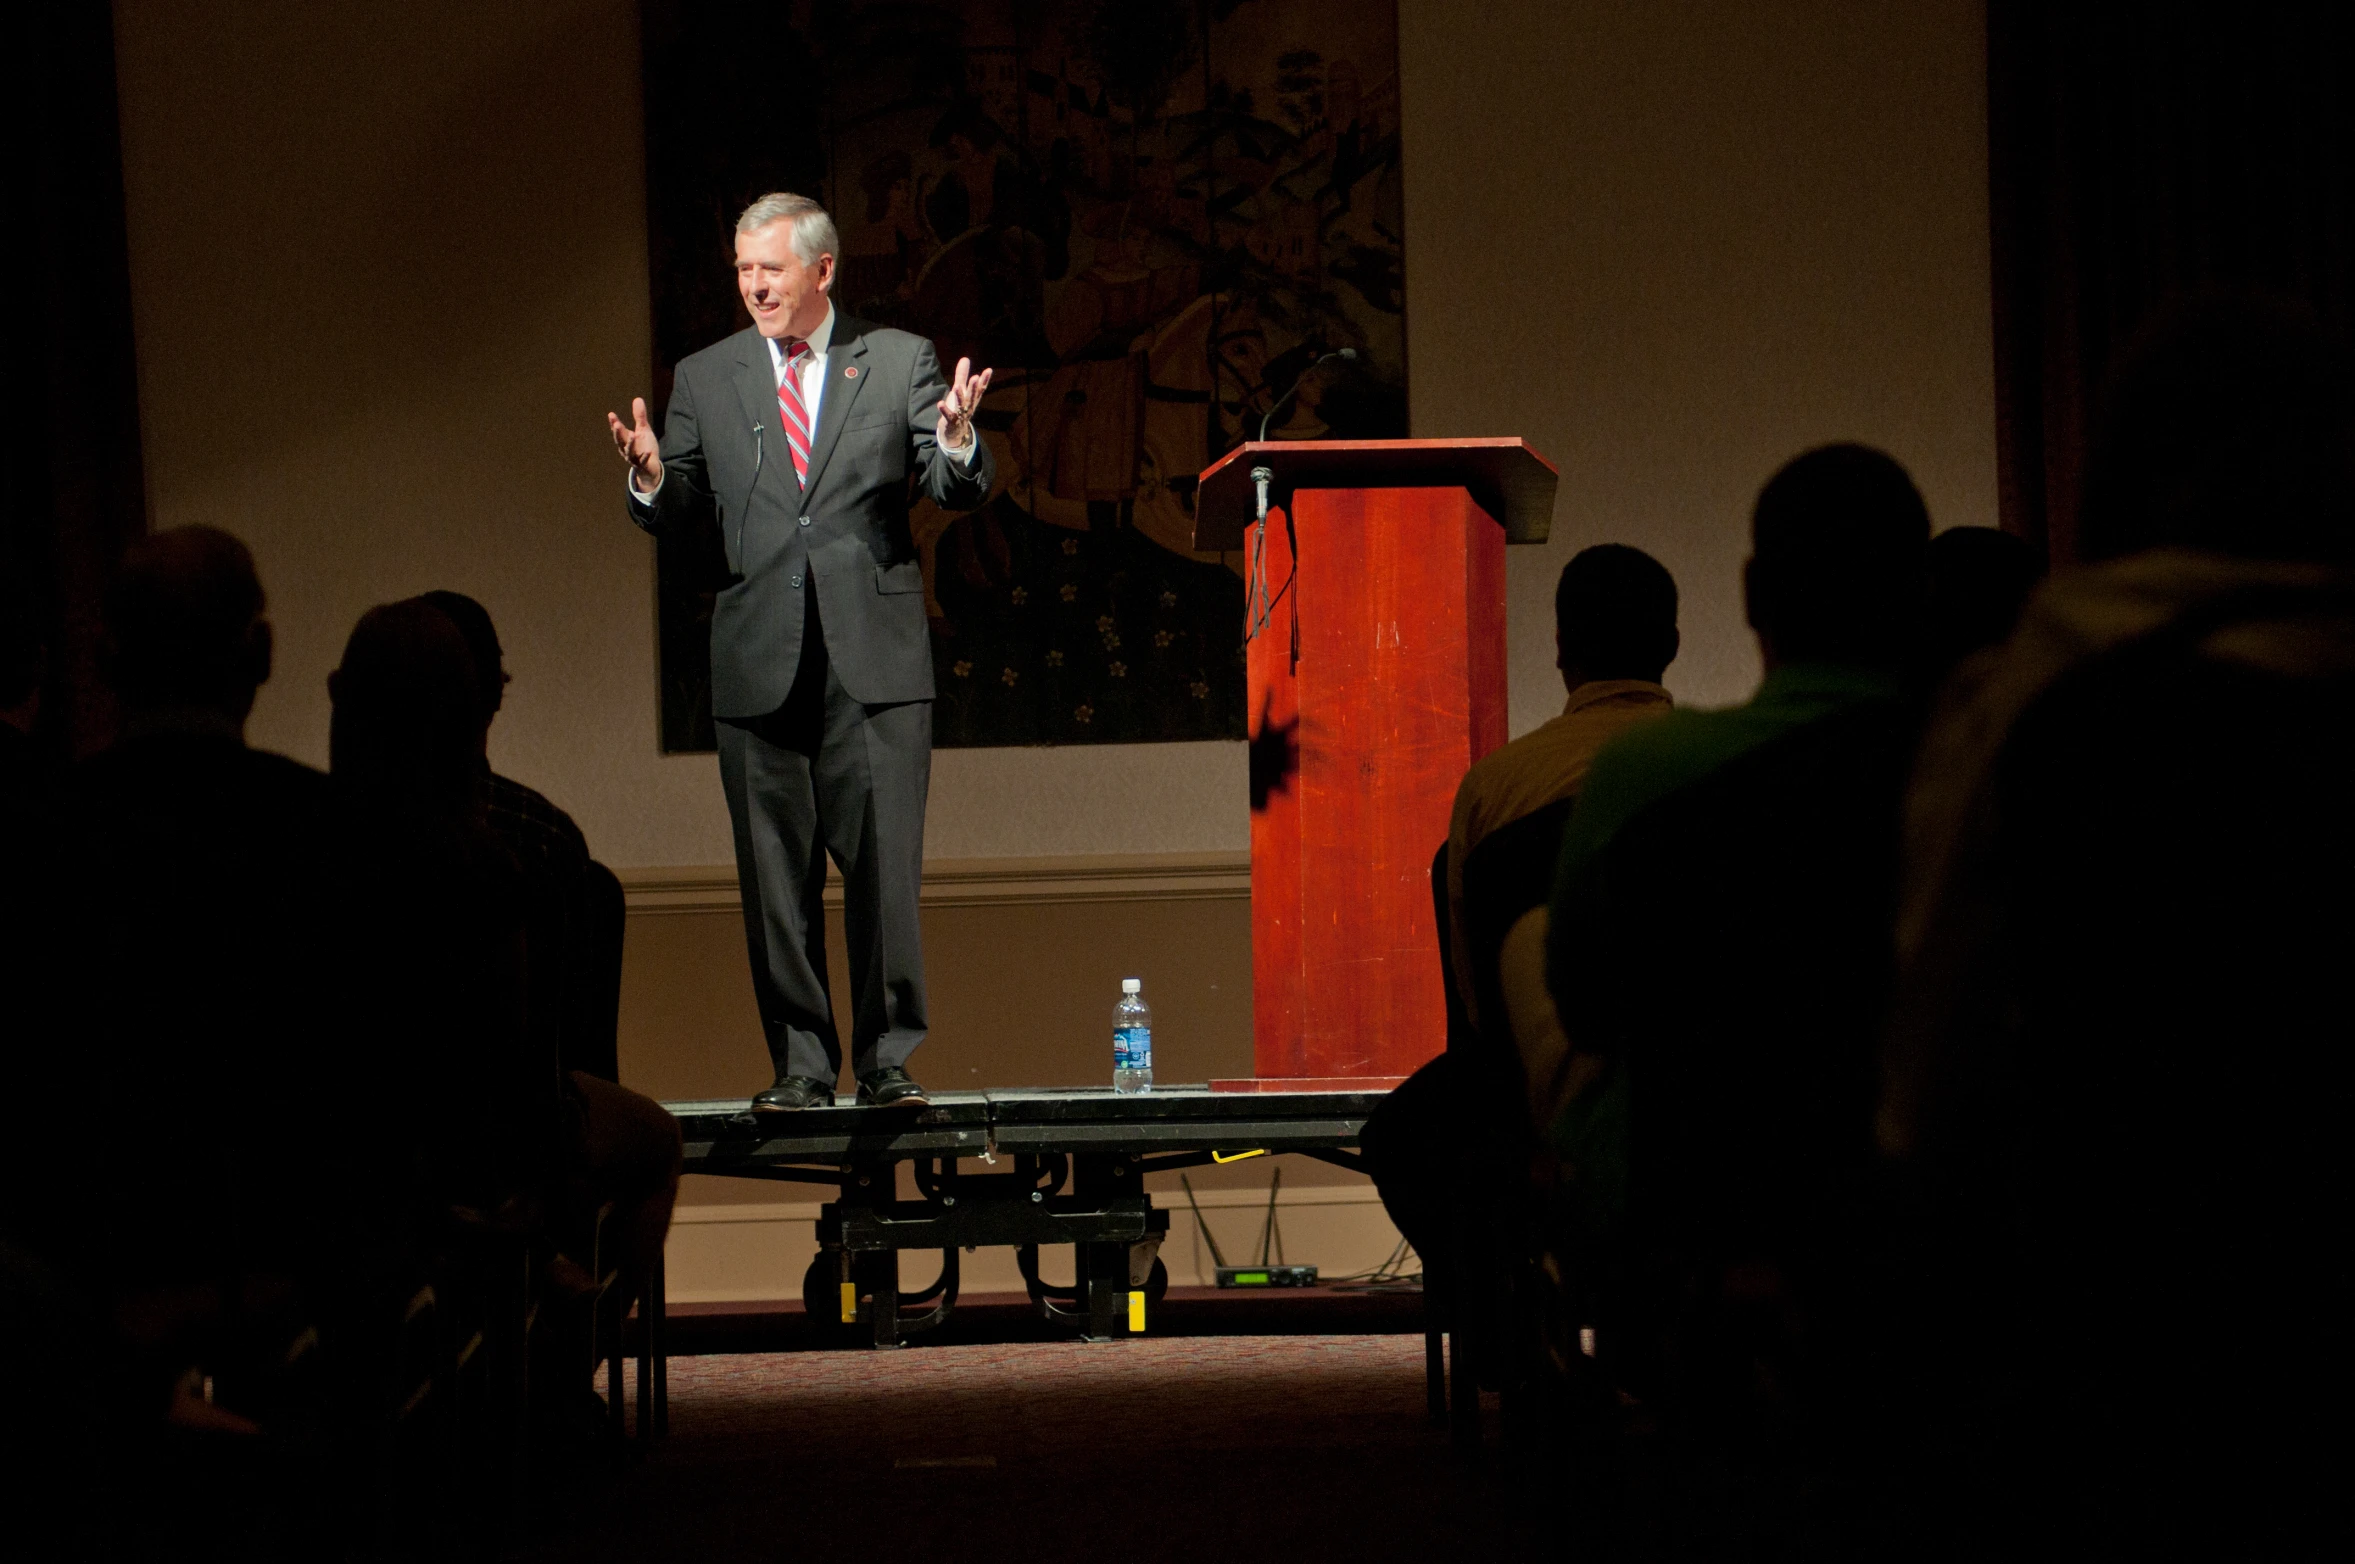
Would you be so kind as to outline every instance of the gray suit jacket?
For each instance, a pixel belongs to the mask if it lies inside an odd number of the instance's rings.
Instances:
[[[795,679],[804,629],[804,575],[813,577],[825,647],[846,692],[868,706],[931,699],[935,688],[919,558],[908,524],[912,471],[923,492],[948,509],[971,509],[987,497],[995,467],[985,441],[965,468],[936,446],[937,405],[947,389],[929,340],[848,316],[837,310],[806,484],[798,482],[781,432],[773,360],[757,330],[748,328],[679,362],[661,444],[665,475],[650,504],[630,493],[631,519],[651,534],[716,520],[731,577],[717,597],[712,624],[712,706],[716,718],[753,718],[782,707]]]

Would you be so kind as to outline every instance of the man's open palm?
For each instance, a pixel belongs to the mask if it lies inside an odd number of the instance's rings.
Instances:
[[[972,372],[969,358],[960,357],[948,390],[939,405],[937,435],[939,444],[945,449],[962,451],[973,437],[972,417],[989,385],[992,371],[985,368],[976,374]]]
[[[649,422],[647,406],[643,398],[634,398],[631,404],[634,423],[626,426],[619,417],[608,411],[609,429],[617,450],[632,469],[633,482],[641,493],[650,492],[661,482],[662,470],[659,442]]]

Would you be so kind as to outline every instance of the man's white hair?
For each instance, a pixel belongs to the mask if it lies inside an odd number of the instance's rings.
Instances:
[[[831,217],[819,203],[804,196],[783,192],[773,192],[759,197],[745,209],[736,222],[737,234],[750,234],[779,221],[792,221],[791,246],[803,265],[815,265],[821,254],[841,255],[839,236]]]

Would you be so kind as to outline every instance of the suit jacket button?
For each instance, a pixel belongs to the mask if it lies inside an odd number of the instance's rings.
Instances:
[[[802,585],[803,579],[801,575],[797,574],[790,578],[790,585],[797,588]]]
[[[798,517],[798,524],[802,527],[807,527],[811,525],[810,518],[805,515]]]

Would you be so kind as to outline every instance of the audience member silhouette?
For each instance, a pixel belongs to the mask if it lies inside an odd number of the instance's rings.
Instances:
[[[105,601],[102,666],[120,715],[116,742],[67,774],[37,836],[32,918],[8,948],[13,1115],[0,1191],[11,1278],[46,1278],[41,1314],[74,1316],[28,1349],[69,1356],[78,1384],[44,1459],[77,1496],[65,1506],[76,1545],[97,1556],[148,1556],[187,1538],[193,1504],[220,1505],[212,1533],[234,1547],[271,1515],[285,1520],[309,1502],[316,1446],[258,1441],[250,1415],[292,1393],[320,1360],[303,1349],[400,1238],[401,1117],[392,1111],[392,1069],[349,1034],[377,990],[359,979],[343,913],[353,902],[330,781],[307,766],[246,747],[243,728],[273,653],[263,593],[247,550],[229,534],[192,526],[146,538],[128,550]],[[221,1504],[209,1482],[274,1493],[270,1505]],[[31,1420],[54,1409],[28,1401]]]
[[[121,713],[118,741],[73,771],[45,842],[39,964],[27,982],[47,1003],[27,1047],[59,1096],[138,1123],[136,1156],[90,1158],[78,1124],[70,1179],[43,1178],[24,1218],[41,1247],[99,1286],[176,1283],[255,1270],[302,1270],[338,1207],[328,1179],[306,1166],[314,1127],[366,1105],[365,1060],[321,1036],[350,1007],[334,916],[342,901],[328,779],[292,760],[247,748],[243,725],[271,666],[272,637],[251,555],[229,534],[193,526],[157,534],[129,550],[105,605],[104,667]],[[283,1155],[290,1134],[307,1147],[301,1162]]]
[[[1991,527],[1951,527],[1933,538],[1927,550],[1927,593],[1923,653],[1926,673],[1933,684],[1944,679],[1973,654],[2001,644],[2010,635],[2030,595],[2044,573],[2039,551],[2024,539]]]
[[[1991,1553],[2033,1527],[2053,1551],[2102,1556],[2342,1556],[2352,1543],[2342,1501],[2344,1442],[2325,1435],[2355,1384],[2348,1334],[2351,1073],[2344,978],[2355,914],[2355,419],[2348,361],[2307,317],[2256,302],[2212,298],[2182,308],[2124,354],[2089,451],[2080,535],[2093,561],[2039,591],[2000,657],[1949,701],[1928,734],[1908,808],[1907,879],[1879,1136],[1918,1190],[1918,1338],[1939,1343],[1915,1361],[1948,1444],[1926,1465],[1954,1476],[1932,1513],[1978,1521],[1977,1547]]]
[[[1598,751],[1619,732],[1667,713],[1673,701],[1660,682],[1679,647],[1676,585],[1666,569],[1643,550],[1607,543],[1583,550],[1565,565],[1555,591],[1556,662],[1568,696],[1562,714],[1474,764],[1459,787],[1451,817],[1447,876],[1452,961],[1471,1021],[1503,1028],[1505,1016],[1485,1017],[1487,975],[1476,972],[1473,924],[1467,916],[1465,880],[1480,850],[1506,829],[1534,821],[1505,846],[1509,856],[1543,860],[1549,870],[1562,828]],[[1541,1094],[1552,1085],[1551,1073],[1531,1085]],[[1532,903],[1542,909],[1551,872]]]
[[[1563,567],[1555,596],[1557,663],[1567,695],[1563,713],[1474,764],[1458,788],[1442,872],[1441,935],[1457,1028],[1476,1029],[1491,1047],[1452,1046],[1400,1086],[1377,1110],[1365,1136],[1370,1171],[1394,1222],[1430,1268],[1440,1262],[1449,1180],[1464,1148],[1464,1093],[1472,1091],[1511,1122],[1527,1119],[1552,1094],[1564,1053],[1542,978],[1543,907],[1561,831],[1595,754],[1615,735],[1668,711],[1672,700],[1659,682],[1678,647],[1676,586],[1666,570],[1640,549],[1608,543],[1583,550]],[[1478,855],[1525,870],[1510,884],[1487,886],[1479,908],[1467,909],[1466,868]],[[1508,936],[1538,955],[1526,981],[1506,985],[1498,957]]]
[[[1856,1371],[1859,1206],[1869,1181],[1876,1041],[1887,984],[1900,800],[1918,722],[1911,687],[1929,520],[1905,470],[1877,450],[1837,444],[1796,457],[1765,486],[1756,503],[1745,599],[1767,673],[1749,704],[1721,712],[1676,711],[1625,734],[1597,755],[1562,845],[1548,933],[1550,981],[1580,1084],[1554,1125],[1576,1223],[1618,1268],[1601,1306],[1597,1348],[1616,1383],[1654,1406],[1681,1438],[1742,1441],[1770,1422],[1789,1433],[1788,1458],[1818,1461]],[[1751,1517],[1765,1531],[1812,1522],[1795,1512]],[[1811,1477],[1765,1483],[1792,1503]]]
[[[554,1048],[568,1072],[567,1137],[553,1218],[567,1253],[589,1254],[589,1227],[599,1206],[615,1208],[607,1241],[637,1278],[659,1258],[677,1193],[683,1149],[677,1124],[659,1104],[616,1083],[615,1011],[622,909],[618,881],[590,857],[585,837],[569,815],[537,791],[491,771],[486,741],[509,680],[494,623],[482,605],[463,594],[437,590],[418,599],[447,616],[467,643],[475,671],[478,702],[474,746],[478,775],[486,781],[486,822],[519,864],[526,892],[530,1007],[538,1045]]]
[[[446,615],[463,636],[475,666],[479,696],[478,766],[485,783],[486,823],[515,858],[528,886],[531,910],[534,1027],[549,1033],[567,1068],[616,1079],[614,1017],[611,997],[600,993],[618,974],[603,970],[618,950],[619,891],[609,872],[594,864],[585,837],[570,815],[539,792],[491,769],[487,741],[511,680],[496,629],[487,610],[473,598],[447,590],[424,593],[420,600]]]
[[[252,1440],[202,1444],[240,1430],[298,1357],[306,1323],[327,1334],[334,1417],[374,1415],[365,1319],[461,1205],[518,1234],[586,1228],[598,1204],[616,1203],[615,1249],[659,1247],[677,1182],[678,1130],[658,1106],[607,1082],[562,1072],[553,1029],[534,1039],[528,985],[527,880],[486,819],[483,694],[474,657],[447,612],[413,600],[369,611],[330,678],[332,777],[244,745],[244,726],[272,660],[272,635],[251,555],[225,532],[184,527],[129,550],[106,601],[104,667],[120,712],[119,739],[65,779],[28,875],[10,874],[13,920],[3,976],[19,1011],[9,1039],[21,1110],[0,1181],[0,1302],[13,1318],[94,1321],[82,1368],[105,1441],[50,1463],[89,1492],[98,1533],[144,1539],[178,1535],[199,1487],[218,1478],[308,1492],[317,1486]],[[290,1512],[276,1499],[236,1522]]]
[[[418,1173],[435,1197],[489,1211],[537,1211],[555,1165],[563,1084],[557,1053],[528,1024],[524,885],[514,861],[488,828],[479,754],[477,672],[463,638],[447,616],[419,600],[373,607],[358,623],[330,680],[331,771],[350,819],[355,859],[379,893],[363,912],[363,936],[391,981],[367,1016],[364,1046],[411,1073],[418,1096],[424,1162]]]

